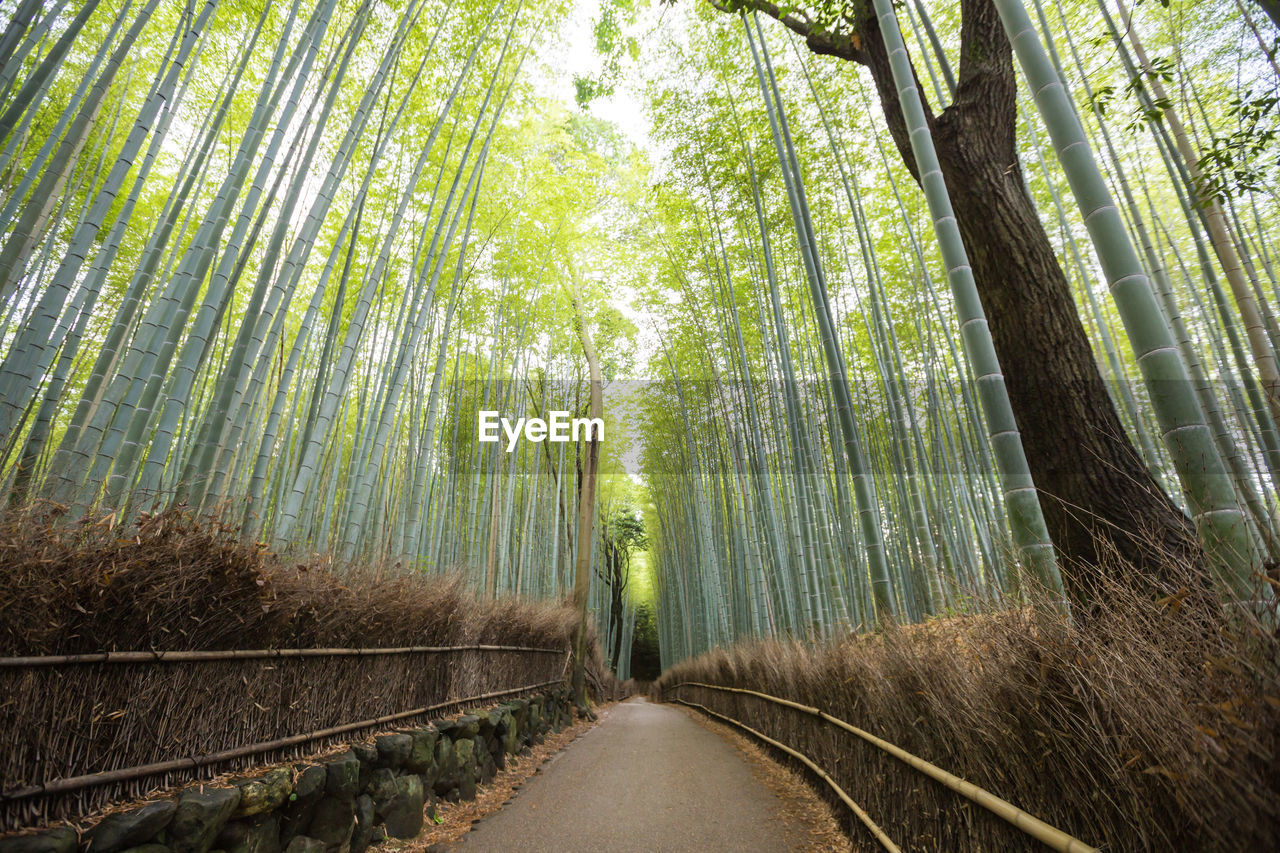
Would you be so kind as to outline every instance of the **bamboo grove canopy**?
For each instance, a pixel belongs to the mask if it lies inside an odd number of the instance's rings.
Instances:
[[[9,511],[52,507],[61,520],[131,520],[172,504],[219,516],[265,548],[426,572],[463,571],[481,595],[568,596],[578,553],[590,560],[589,595],[611,662],[625,678],[635,626],[655,613],[665,664],[746,636],[817,635],[1035,597],[1065,611],[1087,600],[1087,572],[1109,565],[1159,589],[1162,559],[1203,560],[1229,597],[1268,595],[1264,572],[1278,554],[1274,483],[1280,467],[1276,239],[1280,74],[1273,6],[1240,0],[1127,4],[1122,0],[883,0],[780,8],[763,0],[524,2],[513,0],[0,0],[0,474]],[[589,411],[591,360],[604,379],[606,424],[592,529],[580,534],[579,499],[595,463],[583,442],[477,442],[480,410],[515,418]]]

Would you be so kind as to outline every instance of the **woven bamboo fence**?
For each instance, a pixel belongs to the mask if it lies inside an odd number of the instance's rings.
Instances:
[[[419,708],[437,715],[460,709],[450,703],[486,696],[513,696],[563,679],[566,661],[565,649],[473,644],[431,647],[123,652],[0,658],[0,832],[83,815],[106,804],[197,779],[311,754],[390,724],[422,724],[404,713]],[[127,769],[166,762],[172,769],[127,779]],[[214,762],[190,761],[255,746],[268,746]],[[58,782],[93,775],[99,778],[58,792]]]

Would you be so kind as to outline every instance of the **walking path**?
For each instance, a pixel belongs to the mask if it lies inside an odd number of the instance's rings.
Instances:
[[[683,851],[741,851],[745,853],[770,853],[804,849],[802,829],[777,818],[782,802],[758,780],[738,749],[674,708],[637,699],[615,706],[604,720],[547,763],[537,775],[528,780],[511,803],[475,826],[454,849],[471,853],[509,851],[571,853],[597,851],[677,853]]]

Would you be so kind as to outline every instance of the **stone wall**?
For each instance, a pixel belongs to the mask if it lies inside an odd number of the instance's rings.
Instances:
[[[422,831],[425,818],[434,817],[436,804],[474,798],[477,784],[490,781],[512,755],[520,753],[571,721],[571,696],[565,687],[533,697],[509,701],[489,709],[377,735],[324,758],[281,766],[221,784],[192,785],[172,797],[108,815],[85,831],[69,825],[0,839],[0,853],[296,853],[361,853],[386,838],[412,839]]]

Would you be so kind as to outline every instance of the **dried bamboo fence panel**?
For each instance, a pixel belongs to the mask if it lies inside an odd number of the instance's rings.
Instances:
[[[0,659],[0,727],[5,743],[0,763],[0,831],[83,814],[105,804],[208,775],[296,757],[352,737],[349,730],[231,758],[209,767],[185,766],[156,775],[120,780],[55,795],[12,795],[62,779],[212,754],[399,714],[411,709],[439,709],[456,699],[531,689],[564,677],[565,649],[470,644],[453,647],[404,647],[393,649],[309,649],[40,656]]]
[[[318,557],[301,564],[241,540],[236,531],[174,508],[126,526],[100,518],[65,525],[56,506],[44,512],[9,513],[0,522],[0,831],[80,815],[112,802],[209,775],[310,754],[353,737],[348,731],[227,760],[195,771],[195,767],[47,796],[7,799],[2,795],[65,779],[224,752],[562,678],[573,610],[547,602],[479,601],[460,576],[335,564]]]

